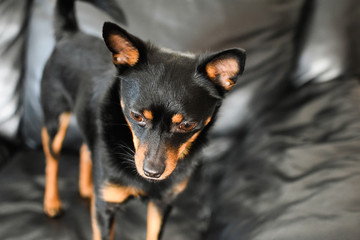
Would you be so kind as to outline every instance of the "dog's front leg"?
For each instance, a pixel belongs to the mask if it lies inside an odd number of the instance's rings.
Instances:
[[[145,193],[138,189],[133,187],[125,186],[114,184],[108,182],[104,182],[99,189],[95,188],[95,194],[93,198],[92,209],[93,240],[104,240],[113,239],[114,231],[114,217],[116,206],[125,202],[130,196],[139,197]]]
[[[168,204],[173,201],[178,195],[184,191],[188,183],[189,179],[187,178],[182,182],[176,185],[170,190],[166,196],[167,201],[165,202],[154,200],[150,200],[148,204],[147,227],[147,240],[160,240],[163,232],[167,217],[169,216],[171,209],[171,205]]]
[[[93,240],[113,240],[114,236],[114,221],[115,211],[113,208],[109,208],[107,203],[101,199],[100,198],[96,198],[96,196],[93,196],[91,200],[91,218],[93,234]]]
[[[160,240],[162,235],[167,216],[168,216],[171,210],[171,206],[162,202],[157,201],[153,200],[150,200],[148,204],[147,219],[147,240]]]
[[[86,198],[91,198],[93,193],[92,172],[92,164],[91,153],[86,144],[85,143],[81,146],[80,153],[79,176],[79,190],[81,197]]]

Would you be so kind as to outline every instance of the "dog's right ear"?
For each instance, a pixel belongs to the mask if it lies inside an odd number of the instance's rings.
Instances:
[[[103,26],[103,38],[108,48],[113,54],[113,63],[117,66],[135,66],[139,61],[141,57],[142,53],[145,48],[144,43],[139,39],[129,33],[116,24],[109,22],[105,22]]]

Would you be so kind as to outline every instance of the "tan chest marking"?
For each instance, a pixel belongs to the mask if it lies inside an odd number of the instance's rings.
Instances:
[[[101,190],[101,194],[104,201],[112,203],[121,203],[127,200],[130,196],[138,197],[146,195],[142,190],[133,187],[114,185],[116,184],[105,184]]]

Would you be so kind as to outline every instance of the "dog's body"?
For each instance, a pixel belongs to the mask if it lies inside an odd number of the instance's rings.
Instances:
[[[230,89],[244,69],[245,53],[239,49],[233,49],[201,57],[195,55],[178,53],[156,47],[139,39],[112,23],[104,23],[103,36],[106,44],[101,40],[78,31],[73,13],[73,1],[58,3],[58,12],[66,10],[67,14],[60,15],[65,24],[57,30],[57,43],[55,49],[44,70],[41,99],[44,113],[43,143],[47,164],[46,188],[44,202],[45,212],[50,216],[57,216],[61,208],[56,181],[58,158],[71,113],[75,115],[84,140],[81,159],[85,171],[80,173],[80,193],[88,198],[92,195],[90,178],[90,151],[93,162],[94,190],[92,201],[92,219],[94,239],[109,239],[112,234],[115,206],[124,202],[131,196],[149,198],[148,215],[147,240],[154,240],[160,238],[163,223],[173,199],[184,190],[197,162],[195,155],[205,142],[206,133],[212,124],[225,93]],[[112,63],[106,45],[113,55]]]

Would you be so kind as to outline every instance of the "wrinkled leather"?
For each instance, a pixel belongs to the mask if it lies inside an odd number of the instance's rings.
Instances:
[[[360,48],[358,43],[360,35],[360,20],[359,16],[360,12],[359,3],[357,0],[340,1],[334,0],[318,0],[316,1],[309,1],[307,12],[312,13],[304,22],[305,27],[299,49],[299,58],[297,61],[296,68],[294,72],[295,78],[294,82],[298,85],[304,84],[311,81],[316,82],[322,82],[332,80],[342,76],[360,75],[359,64]]]
[[[13,1],[4,1],[0,2],[0,87],[0,136],[14,140],[17,134],[21,115],[19,110],[20,108],[20,89],[22,76],[25,62],[23,56],[25,41],[26,37],[27,23],[29,19],[29,13],[30,1],[15,0]]]
[[[215,50],[225,47],[244,47],[248,53],[247,67],[241,82],[225,101],[215,128],[210,135],[210,142],[201,155],[205,164],[177,201],[165,230],[164,239],[221,240],[312,240],[317,239],[336,240],[340,239],[359,240],[360,215],[359,211],[360,194],[358,190],[360,162],[360,79],[347,77],[359,74],[359,27],[358,15],[360,7],[356,0],[337,1],[319,0],[314,1],[240,0],[227,5],[227,1],[215,0],[183,1],[179,3],[160,0],[150,2],[138,1],[119,1],[128,23],[127,29],[143,38],[151,40],[160,45],[179,50]],[[44,157],[41,150],[20,150],[13,160],[0,170],[0,239],[91,239],[91,230],[88,203],[80,199],[77,188],[78,155],[74,152],[66,153],[61,157],[60,182],[60,192],[66,212],[62,218],[52,220],[45,217],[42,211],[42,201],[44,185]],[[35,147],[40,145],[41,115],[38,102],[39,78],[46,56],[33,59],[36,75],[26,79],[26,98],[23,133],[28,145]],[[136,200],[128,203],[117,215],[115,239],[145,239],[146,204]],[[82,12],[84,21],[80,21],[82,28],[98,36],[102,22],[109,17],[93,8],[83,5]],[[44,50],[51,51],[51,14],[40,11],[37,19],[43,24],[33,36],[33,43],[44,37],[49,41],[43,44]],[[75,133],[67,139],[68,147],[79,141]],[[37,1],[35,7],[49,7],[42,1]],[[323,69],[316,66],[325,59],[327,65]]]
[[[289,89],[280,99],[275,101],[273,107],[255,117],[248,131],[239,135],[231,143],[230,150],[213,160],[213,164],[208,164],[208,178],[213,181],[209,188],[212,216],[206,239],[210,240],[219,239],[233,240],[244,239],[266,240],[270,239],[285,240],[302,240],[325,239],[329,240],[348,239],[353,240],[360,239],[358,228],[360,218],[358,182],[360,181],[360,130],[360,90],[359,79],[342,79],[337,81],[313,85],[307,85],[297,89]]]
[[[229,143],[231,150],[218,157],[217,149],[208,150],[205,156],[207,160],[202,169],[190,182],[189,187],[180,197],[176,203],[164,233],[164,239],[187,240],[266,240],[270,239],[287,240],[309,240],[318,239],[337,240],[341,239],[358,240],[360,236],[358,229],[360,217],[358,184],[360,180],[360,110],[358,106],[360,99],[359,79],[342,79],[342,80],[290,89],[282,94],[280,101],[274,100],[274,107],[253,118],[253,124],[247,133],[239,134]],[[77,185],[78,156],[73,153],[62,154],[60,168],[60,192],[66,211],[65,215],[58,219],[49,219],[43,214],[42,203],[44,184],[44,157],[41,151],[22,151],[7,166],[0,171],[0,181],[2,185],[0,189],[0,236],[4,239],[63,239],[91,239],[91,229],[88,203],[79,197]],[[115,240],[145,239],[146,219],[146,204],[137,199],[125,205],[116,216]]]

